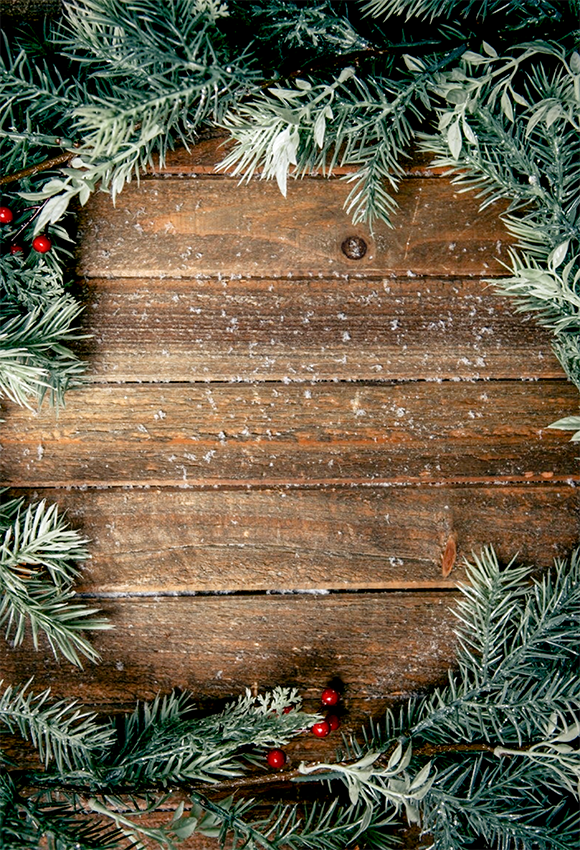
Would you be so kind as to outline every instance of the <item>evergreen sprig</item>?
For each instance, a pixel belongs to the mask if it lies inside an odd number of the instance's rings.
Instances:
[[[44,501],[24,507],[24,499],[13,499],[2,504],[0,515],[0,626],[4,627],[6,636],[15,646],[21,645],[28,629],[31,634],[34,647],[38,650],[40,634],[43,633],[55,657],[61,655],[77,666],[82,666],[81,657],[96,661],[99,655],[84,635],[84,630],[104,630],[112,627],[105,618],[93,616],[99,611],[76,602],[72,585],[79,572],[75,562],[86,559],[85,539],[72,529],[59,514],[56,505],[47,505]]]
[[[196,781],[210,783],[240,775],[243,766],[238,756],[241,747],[250,743],[256,747],[277,747],[285,744],[298,732],[315,722],[315,717],[307,717],[294,710],[300,701],[296,690],[279,688],[271,693],[254,698],[249,691],[218,714],[207,717],[196,716],[192,710],[191,697],[188,693],[159,697],[150,704],[139,706],[125,720],[119,732],[120,746],[106,770],[102,783],[108,786],[123,785],[138,789],[152,785],[191,782]],[[285,714],[285,708],[293,709]]]
[[[460,68],[440,73],[435,92],[444,104],[438,111],[438,134],[423,137],[424,148],[437,154],[436,163],[456,174],[454,182],[465,190],[476,190],[484,206],[505,199],[510,203],[503,217],[509,230],[518,240],[518,250],[511,250],[510,277],[491,281],[500,293],[514,299],[517,311],[530,312],[554,333],[554,351],[569,378],[580,388],[580,292],[580,170],[577,165],[580,157],[580,52],[555,44],[540,41],[520,46],[507,55],[500,55],[487,43],[481,53],[469,51],[462,56]],[[565,417],[556,427],[575,427],[574,417]]]
[[[358,79],[353,68],[345,68],[331,84],[315,86],[307,79],[296,79],[293,88],[271,87],[252,101],[246,102],[226,114],[224,125],[237,144],[217,167],[249,180],[259,168],[263,179],[275,178],[282,194],[286,195],[288,174],[291,168],[294,178],[317,171],[330,176],[338,165],[342,167],[356,164],[357,168],[346,179],[355,185],[344,204],[354,223],[365,222],[371,225],[379,218],[389,222],[397,204],[385,187],[386,182],[396,191],[404,171],[400,159],[407,151],[413,136],[411,120],[422,117],[423,107],[429,106],[426,84],[427,73],[402,82],[380,78]],[[423,67],[418,60],[409,60],[416,67]]]
[[[424,21],[432,21],[443,18],[458,19],[471,17],[480,22],[499,13],[503,18],[514,19],[513,27],[537,25],[556,20],[561,21],[566,11],[566,4],[551,0],[365,0],[363,7],[366,14],[382,18],[401,15],[408,21],[414,18]],[[573,10],[575,4],[571,3],[569,7]]]
[[[66,3],[64,20],[54,35],[69,78],[63,79],[58,71],[31,69],[25,52],[19,51],[14,59],[9,57],[0,76],[0,93],[6,100],[3,125],[13,132],[15,124],[27,147],[42,133],[54,132],[49,119],[58,111],[64,135],[80,141],[70,147],[70,163],[20,194],[25,199],[43,205],[33,224],[33,234],[60,220],[74,198],[84,204],[97,187],[110,191],[114,199],[123,186],[150,164],[155,153],[162,164],[167,150],[178,142],[190,144],[205,122],[220,122],[231,101],[240,98],[255,84],[256,74],[245,51],[232,52],[219,30],[219,21],[228,15],[226,5],[212,0],[178,0],[167,5],[148,0],[85,0],[78,2]]]
[[[79,709],[76,702],[63,700],[50,701],[50,689],[35,695],[30,689],[30,681],[23,686],[17,687],[7,686],[0,697],[0,721],[12,734],[18,733],[35,747],[39,757],[47,766],[53,761],[60,772],[81,768],[91,763],[97,753],[104,753],[112,744],[113,737],[111,725],[99,723],[96,715]]]

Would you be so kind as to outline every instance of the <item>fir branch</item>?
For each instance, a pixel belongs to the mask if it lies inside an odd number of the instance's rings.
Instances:
[[[105,783],[146,787],[153,781],[164,784],[196,781],[212,783],[241,774],[242,764],[238,757],[242,747],[275,747],[285,744],[296,734],[320,719],[317,715],[308,715],[296,710],[284,713],[285,707],[296,709],[299,702],[297,691],[286,688],[277,688],[271,693],[255,699],[249,691],[235,702],[230,703],[221,713],[204,718],[192,716],[191,696],[187,694],[159,697],[152,703],[138,707],[125,721],[120,737],[120,746],[114,758],[106,768]]]
[[[106,619],[93,617],[99,611],[74,602],[73,579],[79,573],[72,560],[86,558],[85,539],[70,529],[59,515],[56,506],[47,506],[44,501],[26,508],[18,501],[15,508],[14,502],[0,520],[0,592],[0,625],[6,627],[6,636],[16,646],[21,644],[29,626],[35,649],[39,648],[39,633],[43,632],[55,656],[61,654],[75,665],[81,666],[81,655],[95,662],[100,657],[83,634],[84,630],[100,630],[112,628]]]
[[[545,21],[562,20],[563,16],[562,4],[551,0],[363,0],[363,12],[371,16],[382,18],[399,15],[404,15],[407,22],[413,18],[432,21],[443,18],[466,18],[472,15],[479,23],[498,12],[504,17],[513,15],[529,26],[532,22],[538,25]]]
[[[52,402],[61,402],[67,388],[78,385],[85,367],[64,343],[80,338],[79,334],[71,328],[83,309],[68,296],[52,300],[45,308],[37,307],[24,315],[15,315],[5,320],[0,326],[0,394],[4,394],[18,404],[30,407],[30,397],[40,402],[48,392]]]
[[[6,686],[0,697],[0,720],[12,734],[17,732],[35,747],[41,760],[47,765],[53,761],[58,771],[63,771],[85,767],[110,747],[113,739],[111,726],[98,721],[97,715],[78,708],[76,701],[49,701],[50,688],[37,695],[30,692],[31,680],[21,687]]]
[[[217,167],[249,180],[260,167],[262,179],[276,178],[280,191],[285,195],[290,166],[295,166],[294,178],[315,171],[330,175],[336,165],[357,165],[359,169],[345,179],[356,184],[344,204],[354,221],[372,223],[378,218],[388,222],[396,204],[383,186],[387,181],[395,190],[403,173],[399,160],[413,139],[410,118],[421,114],[419,101],[427,101],[424,75],[400,83],[384,79],[359,80],[352,69],[346,67],[330,85],[313,86],[308,80],[296,80],[293,88],[272,87],[250,102],[245,102],[226,115],[224,126],[238,143]]]
[[[254,806],[254,801],[234,801],[233,797],[218,803],[201,794],[197,794],[192,797],[195,805],[192,815],[197,818],[204,812],[205,817],[201,820],[201,834],[218,838],[221,847],[230,843],[234,848],[247,846],[269,850],[281,850],[286,847],[296,850],[338,850],[357,841],[364,843],[365,834],[372,835],[374,840],[373,846],[385,850],[392,847],[398,843],[392,832],[393,819],[382,812],[370,810],[363,804],[343,807],[335,800],[325,805],[312,805],[301,818],[295,806],[279,804],[274,807],[269,815],[256,821],[249,817]]]
[[[0,548],[0,556],[3,567],[19,570],[24,575],[27,567],[32,567],[31,573],[41,568],[46,570],[55,584],[62,586],[71,582],[79,575],[79,569],[74,562],[85,560],[89,556],[85,546],[88,541],[76,531],[71,529],[60,514],[56,505],[47,505],[45,500],[24,507],[24,499],[16,499],[0,519],[0,532],[3,536]]]
[[[49,846],[63,850],[119,850],[123,834],[108,824],[103,824],[86,818],[84,811],[78,809],[72,802],[44,794],[32,796],[24,796],[20,794],[10,776],[0,771],[0,834],[3,850],[28,850],[32,848]]]

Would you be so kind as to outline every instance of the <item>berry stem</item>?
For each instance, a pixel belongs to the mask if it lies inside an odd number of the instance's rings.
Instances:
[[[11,235],[12,240],[15,240],[28,226],[40,213],[42,209],[47,202],[48,199],[41,204],[27,208],[23,211],[25,212],[29,210],[34,210],[34,213],[20,226],[18,230]]]

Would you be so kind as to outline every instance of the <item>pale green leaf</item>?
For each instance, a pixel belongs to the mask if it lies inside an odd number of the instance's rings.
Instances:
[[[403,747],[401,743],[399,743],[389,759],[387,767],[388,770],[392,770],[399,762],[401,759],[403,751]]]
[[[501,96],[501,107],[504,114],[508,119],[512,124],[514,120],[514,113],[512,104],[507,89],[504,89]]]
[[[431,762],[428,762],[419,772],[414,779],[411,784],[409,788],[409,792],[415,791],[421,788],[424,784],[428,778],[431,770]]]
[[[35,235],[43,231],[48,223],[54,224],[63,216],[76,192],[68,190],[47,200],[42,209],[35,222],[33,233]]]
[[[482,43],[482,47],[486,54],[491,57],[496,59],[498,55],[496,50],[488,43],[484,41]]]
[[[549,428],[561,430],[568,430],[580,428],[580,416],[568,416],[548,425]]]
[[[454,104],[461,104],[466,102],[467,98],[467,93],[464,89],[460,88],[452,88],[447,92],[445,96],[447,101]]]
[[[476,53],[472,51],[465,51],[461,58],[470,64],[477,65],[487,63],[488,59],[480,54]]]
[[[575,50],[571,55],[569,60],[570,68],[574,74],[580,74],[580,54]]]
[[[417,58],[411,56],[407,54],[403,54],[403,59],[408,69],[412,71],[419,72],[423,72],[426,66],[423,61]]]
[[[548,263],[551,269],[555,270],[560,266],[565,259],[569,248],[570,240],[566,240],[552,250],[548,258]]]
[[[325,136],[326,130],[326,120],[325,111],[322,111],[317,117],[313,129],[313,133],[315,142],[319,148],[323,148]]]
[[[455,121],[448,129],[447,134],[447,142],[453,158],[457,160],[460,156],[462,148],[462,136],[459,121]]]

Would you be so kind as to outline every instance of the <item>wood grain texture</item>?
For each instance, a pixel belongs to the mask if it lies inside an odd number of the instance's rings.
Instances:
[[[172,381],[284,380],[342,380],[482,378],[508,379],[560,377],[563,372],[552,352],[550,334],[513,312],[513,305],[478,279],[357,279],[257,280],[99,279],[88,281],[80,296],[86,305],[83,327],[90,336],[77,351],[88,362],[91,381]]]
[[[454,597],[449,593],[393,593],[388,594],[184,597],[106,599],[101,606],[116,624],[113,631],[94,634],[94,644],[102,654],[102,663],[79,670],[57,663],[43,653],[35,653],[29,646],[13,649],[0,642],[0,666],[6,684],[34,675],[36,690],[51,685],[55,696],[65,694],[92,705],[115,702],[125,704],[179,687],[210,697],[230,697],[255,684],[262,690],[278,685],[297,686],[302,695],[315,698],[324,684],[336,676],[345,683],[345,694],[370,699],[404,695],[441,678],[454,659],[453,617],[449,609]]]
[[[566,432],[545,429],[547,425],[577,405],[576,389],[567,382],[534,382],[358,384],[273,385],[213,384],[98,385],[68,394],[67,407],[57,412],[46,407],[38,413],[11,407],[1,432],[0,479],[15,486],[78,486],[86,483],[125,484],[140,483],[201,486],[239,482],[262,484],[279,483],[434,482],[476,480],[522,479],[528,474],[561,480],[577,477],[576,448]]]
[[[556,556],[566,556],[576,543],[580,518],[580,501],[577,487],[527,485],[516,487],[379,488],[291,491],[285,489],[224,492],[162,489],[37,491],[35,497],[57,502],[73,526],[90,539],[90,558],[76,587],[84,593],[187,593],[221,591],[272,591],[310,589],[449,589],[465,577],[463,560],[492,542],[500,560],[506,564],[516,554],[519,560],[547,567]],[[456,535],[457,554],[452,573],[444,577],[442,557],[450,535]]]
[[[498,215],[500,208],[493,206],[480,213],[474,194],[455,192],[447,179],[403,179],[398,197],[400,208],[392,229],[378,222],[374,237],[362,226],[353,227],[342,207],[350,187],[342,180],[313,179],[291,182],[286,200],[272,183],[256,180],[240,186],[228,178],[148,180],[125,187],[114,208],[108,195],[98,192],[80,212],[80,273],[88,277],[235,276],[276,276],[289,277],[373,275],[469,275],[506,274],[499,261],[505,258],[510,239]],[[342,242],[351,235],[363,237],[369,248],[361,260],[349,260],[341,251]]]

